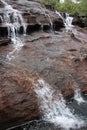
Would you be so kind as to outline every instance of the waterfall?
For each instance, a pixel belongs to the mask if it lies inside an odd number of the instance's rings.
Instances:
[[[56,13],[57,14],[61,17],[61,18],[63,21],[65,26],[66,32],[73,32],[73,34],[76,30],[75,31],[73,24],[72,26],[73,17],[70,17],[69,14],[66,13],[65,16],[67,18],[65,18],[61,15],[62,14],[57,11],[56,12]]]
[[[67,107],[66,102],[63,97],[61,93],[60,93],[56,95],[54,93],[54,91],[53,91],[51,86],[42,79],[39,79],[38,82],[40,86],[40,88],[38,85],[36,89],[35,87],[35,91],[38,97],[40,104],[40,108],[43,112],[44,113],[43,120],[47,121],[48,122],[54,123],[57,126],[62,128],[66,130],[70,130],[70,128],[75,128],[73,129],[79,128],[84,125],[84,121],[80,119],[77,115],[74,115],[72,111]]]
[[[65,21],[64,25],[65,23],[66,32],[72,31],[71,32],[73,31],[73,27],[75,26],[72,25],[73,17],[70,17],[69,14],[66,13],[66,17]]]
[[[4,12],[3,23],[6,24],[7,28],[8,26],[8,37],[11,38],[12,43],[13,41],[14,46],[14,50],[7,55],[7,59],[10,60],[13,58],[12,54],[18,50],[23,46],[23,43],[19,37],[19,31],[21,26],[23,26],[23,33],[25,36],[26,32],[26,26],[23,18],[21,12],[17,10],[12,8],[12,6],[7,4],[5,1],[1,0],[1,2],[5,5],[4,10]]]
[[[83,99],[83,98],[81,94],[81,90],[80,89],[76,89],[74,95],[74,100],[76,100],[78,104],[85,103],[87,102]]]

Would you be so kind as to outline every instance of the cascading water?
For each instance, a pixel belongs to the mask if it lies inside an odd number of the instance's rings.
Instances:
[[[73,31],[73,27],[75,26],[72,25],[73,17],[70,17],[69,14],[66,13],[66,17],[65,21],[64,25],[65,23],[66,32]]]
[[[61,17],[63,21],[65,26],[66,32],[71,32],[75,33],[76,29],[75,31],[73,24],[72,26],[73,17],[70,17],[69,14],[66,13],[65,15],[66,17],[65,19],[61,14],[61,12],[60,14],[57,10],[56,13],[57,14]]]
[[[14,45],[14,50],[7,55],[7,59],[10,60],[14,57],[12,56],[14,52],[15,52],[20,49],[23,45],[23,43],[19,37],[18,33],[19,34],[20,25],[21,26],[23,26],[23,33],[25,36],[26,32],[26,26],[21,14],[21,12],[12,8],[12,6],[7,4],[5,1],[1,0],[1,1],[4,5],[5,7],[4,8],[4,12],[3,23],[6,24],[7,28],[8,26],[8,37],[11,38],[12,41]]]
[[[54,92],[49,84],[47,84],[44,80],[40,79],[38,81],[41,87],[39,87],[35,88],[35,92],[37,93],[40,104],[40,108],[43,112],[44,113],[43,120],[47,121],[48,122],[54,123],[55,125],[64,129],[65,130],[70,130],[72,128],[77,129],[75,128],[79,128],[84,125],[84,121],[79,118],[78,116],[73,114],[73,112],[71,112],[71,110],[66,106],[66,102],[63,97],[60,93],[55,97],[53,97],[54,93]]]
[[[76,89],[74,95],[74,100],[76,100],[78,104],[85,103],[87,103],[83,98],[81,94],[81,90],[80,89]]]

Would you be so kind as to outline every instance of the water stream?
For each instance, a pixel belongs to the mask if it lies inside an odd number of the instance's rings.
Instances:
[[[65,130],[70,130],[71,128],[76,129],[81,127],[86,123],[81,119],[82,118],[73,113],[73,110],[69,109],[67,105],[66,106],[66,102],[63,97],[61,93],[58,94],[54,96],[54,91],[53,91],[51,86],[44,81],[44,80],[41,79],[37,81],[39,82],[39,83],[42,88],[39,88],[39,87],[36,89],[35,90],[36,94],[37,92],[39,103],[40,101],[40,108],[43,112],[44,113],[43,120],[44,120],[51,123],[56,124],[54,125],[60,127],[58,128],[63,128]]]
[[[74,112],[74,109],[68,107],[67,103],[66,102],[61,93],[62,92],[55,93],[51,86],[42,79],[40,79],[39,78],[37,86],[35,83],[35,91],[37,95],[38,99],[38,104],[39,102],[40,109],[43,113],[42,121],[47,123],[49,124],[53,124],[53,127],[62,128],[62,130],[66,130],[75,129],[75,130],[86,125],[85,120],[79,115]],[[12,6],[7,4],[5,1],[1,0],[5,6],[4,11],[5,11],[3,19],[2,19],[4,23],[8,26],[8,37],[10,37],[14,45],[14,48],[12,52],[11,52],[7,55],[7,59],[11,60],[13,57],[14,59],[13,54],[17,51],[23,46],[23,42],[22,42],[20,37],[19,34],[19,30],[22,25],[24,30],[23,34],[26,35],[26,26],[22,16],[22,12],[19,11],[12,8]],[[60,13],[56,11],[57,14],[61,16],[61,17],[65,22],[65,27],[67,32],[71,31],[72,32],[73,32],[73,28],[72,21],[74,19],[67,14],[66,15],[66,19],[63,18]],[[78,89],[76,90],[75,91],[74,98],[73,98],[78,104],[85,103],[86,105],[86,102],[82,96],[80,90]],[[38,129],[33,129],[35,128],[31,129],[27,129],[30,130],[39,130]],[[27,130],[26,126],[25,128],[24,126],[23,130]],[[65,0],[61,0],[61,3],[65,2],[63,1]],[[50,16],[45,14],[46,16],[50,18]],[[52,25],[51,19],[50,21],[51,27]],[[52,130],[51,128],[48,130]],[[74,0],[73,2],[75,2]],[[46,130],[45,128],[44,130]]]
[[[75,26],[72,25],[73,17],[70,17],[69,14],[66,13],[65,25],[66,31],[67,32],[68,32],[72,31],[73,33],[73,27]]]
[[[7,54],[7,59],[10,60],[15,57],[12,55],[23,46],[23,42],[21,40],[19,35],[19,31],[21,26],[23,27],[23,33],[25,36],[26,32],[26,25],[24,21],[22,16],[22,12],[21,12],[17,10],[12,8],[12,6],[7,4],[5,1],[1,0],[1,1],[4,5],[5,6],[3,11],[4,11],[3,23],[8,27],[8,37],[12,39],[11,40],[13,43],[14,44],[14,48],[12,52],[9,52],[9,54]]]
[[[74,25],[72,25],[73,17],[69,16],[69,14],[65,13],[65,18],[62,16],[60,12],[56,11],[56,15],[57,14],[60,16],[64,23],[66,31],[67,32],[75,33],[76,32],[76,28],[75,30]]]

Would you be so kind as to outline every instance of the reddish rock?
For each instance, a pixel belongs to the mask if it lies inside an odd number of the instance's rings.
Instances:
[[[25,123],[23,122],[35,119],[38,119],[41,115],[40,111],[39,110],[38,104],[37,97],[33,89],[34,89],[35,86],[32,84],[32,80],[35,80],[34,77],[37,78],[37,75],[36,75],[31,72],[25,71],[21,72],[16,68],[18,67],[14,68],[13,66],[6,65],[6,67],[5,68],[5,63],[0,63],[0,129],[4,129],[14,125],[16,125],[20,123]]]
[[[49,30],[51,28],[52,30],[52,27],[55,31],[55,29],[59,30],[60,28],[64,27],[64,23],[62,18],[57,14],[56,14],[55,10],[51,10],[45,9],[47,8],[43,5],[37,2],[32,1],[24,0],[24,2],[21,2],[21,0],[16,1],[10,0],[8,0],[7,3],[11,5],[12,5],[13,8],[19,10],[24,19],[24,21],[27,27],[27,33],[29,33],[40,30],[42,29],[42,25],[43,26],[43,30]],[[0,34],[2,37],[4,32],[4,35],[8,35],[7,31],[7,27],[4,26],[1,20],[0,20],[3,26],[0,26]],[[3,6],[3,10],[1,10],[1,16],[0,16],[3,20],[4,18],[3,12],[7,11]],[[9,15],[11,23],[13,23],[13,13],[9,13]],[[20,31],[18,32],[23,33],[23,29],[24,28],[20,27]],[[47,29],[44,29],[45,28]]]
[[[35,80],[35,82],[37,81],[38,77],[36,73],[43,79],[48,83],[49,83],[54,92],[54,99],[58,95],[59,91],[62,93],[65,98],[67,98],[72,97],[76,88],[80,88],[82,92],[87,94],[87,48],[86,39],[82,39],[84,38],[82,37],[87,35],[84,31],[80,30],[79,31],[78,36],[73,36],[73,37],[63,32],[53,33],[49,33],[49,34],[42,32],[34,33],[31,35],[24,37],[23,38],[23,42],[24,46],[19,50],[12,54],[15,58],[10,61],[9,62],[6,58],[7,54],[9,54],[9,52],[12,52],[14,48],[11,46],[14,44],[9,44],[9,46],[1,46],[0,49],[0,60],[1,58],[0,67],[0,118],[1,116],[0,123],[1,124],[0,128],[5,128],[19,124],[23,123],[26,121],[32,120],[41,117],[41,113],[39,109],[38,103],[37,96],[34,90],[34,87],[32,83],[31,79]],[[2,119],[2,117],[6,117]],[[77,39],[80,38],[79,40]],[[33,74],[31,73],[34,72]]]
[[[24,46],[19,49],[15,49],[18,47],[16,45],[10,44],[6,46],[0,46],[0,128],[3,129],[19,124],[21,124],[34,119],[40,118],[42,114],[39,108],[38,103],[37,95],[36,95],[34,86],[35,87],[32,81],[33,80],[36,84],[39,77],[45,80],[50,85],[53,90],[55,99],[59,92],[60,91],[66,99],[67,98],[72,97],[76,88],[80,88],[82,92],[87,94],[87,34],[85,31],[78,29],[76,35],[69,35],[68,33],[62,32],[54,32],[46,33],[41,31],[37,33],[38,32],[30,34],[32,35],[19,37],[22,41]],[[34,29],[39,28],[41,24],[45,26],[42,27],[46,28],[50,23],[50,18],[56,26],[56,28],[58,24],[59,17],[55,12],[47,10],[48,9],[45,10],[44,6],[36,2],[29,1],[25,0],[22,5],[21,0],[15,1],[8,0],[9,3],[13,5],[13,7],[18,9],[22,11],[26,21],[27,21],[28,27],[29,30],[31,26],[31,32],[33,28]],[[10,53],[14,58],[10,61],[8,60],[7,55],[9,55]],[[46,15],[45,17],[44,11],[45,11]],[[24,4],[25,1],[25,6]]]

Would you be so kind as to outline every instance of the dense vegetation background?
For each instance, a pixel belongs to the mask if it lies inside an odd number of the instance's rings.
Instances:
[[[87,0],[80,0],[82,1],[78,4],[71,2],[71,0],[67,0],[63,3],[62,4],[58,1],[60,0],[36,0],[39,1],[45,4],[49,4],[53,6],[53,7],[59,11],[71,14],[72,15],[79,15],[77,14],[82,15],[83,15],[87,16]]]

